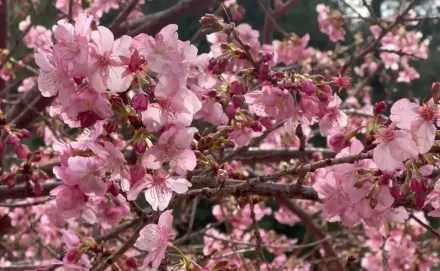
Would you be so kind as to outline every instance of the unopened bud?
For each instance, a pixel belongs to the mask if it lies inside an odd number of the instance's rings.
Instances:
[[[15,146],[15,152],[18,158],[20,158],[22,160],[26,160],[28,158],[28,154],[30,154],[30,150],[29,149],[26,145],[20,145],[22,144]]]
[[[378,203],[378,200],[375,198],[371,198],[369,202],[369,205],[371,209],[375,209]]]
[[[266,129],[271,129],[273,125],[271,120],[267,117],[261,117],[260,116],[259,121]]]
[[[232,99],[232,103],[235,108],[240,108],[241,104],[241,100],[240,96],[233,96]]]
[[[383,101],[380,102],[375,104],[374,107],[374,114],[376,115],[380,115],[384,113],[385,113],[386,107],[387,107],[385,102]]]
[[[231,118],[233,118],[235,116],[236,110],[236,108],[232,103],[228,105],[226,109],[226,115]]]
[[[217,181],[220,185],[224,185],[227,180],[229,176],[227,171],[222,169],[219,169],[217,172]]]
[[[236,95],[238,95],[244,93],[244,85],[241,83],[237,81],[233,81],[235,82],[232,82],[230,86],[230,90],[231,94]]]
[[[332,135],[329,140],[329,144],[332,150],[336,152],[338,152],[345,148],[349,147],[350,145],[350,141],[346,139],[344,134],[342,133],[337,133],[333,135]]]
[[[305,80],[301,85],[301,89],[305,94],[309,95],[313,95],[316,89],[316,86],[309,80]]]
[[[263,128],[260,122],[256,121],[252,123],[250,127],[253,131],[257,132],[261,132],[263,129]]]
[[[130,257],[126,259],[126,263],[128,267],[129,266],[131,268],[137,269],[139,266],[135,258],[131,257]]]
[[[143,92],[139,92],[133,97],[132,102],[132,104],[133,108],[137,111],[143,111],[147,110],[149,102],[148,100],[148,96],[144,93]]]

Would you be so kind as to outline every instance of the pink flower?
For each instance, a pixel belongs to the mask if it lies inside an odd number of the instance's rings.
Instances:
[[[102,168],[101,170],[111,176],[115,177],[119,176],[126,179],[129,178],[129,173],[127,167],[127,163],[125,159],[124,154],[118,149],[109,141],[103,141],[102,144],[103,145],[92,142],[88,146],[97,156],[103,160]]]
[[[158,224],[148,224],[140,231],[140,235],[135,244],[136,247],[140,249],[149,251],[148,255],[144,260],[142,270],[145,270],[151,262],[152,268],[157,268],[165,257],[165,255],[168,245],[168,241],[174,238],[175,236],[172,230],[173,218],[171,209],[162,213],[159,219]]]
[[[345,36],[345,31],[342,27],[342,23],[343,21],[342,16],[339,11],[334,10],[330,10],[329,7],[322,4],[318,4],[316,8],[318,15],[318,20],[320,31],[328,35],[331,41],[336,42],[340,40],[344,40]]]
[[[264,85],[261,92],[259,91],[248,93],[245,96],[247,103],[254,104],[253,109],[258,116],[268,116],[273,118],[278,121],[286,119],[292,116],[293,108],[295,108],[295,102],[292,96],[289,91],[280,89],[269,85]],[[264,110],[264,114],[258,113],[261,106]]]
[[[397,124],[395,125],[402,129],[407,129],[411,131],[418,146],[419,153],[424,154],[430,150],[434,143],[436,129],[434,123],[438,121],[440,117],[440,111],[437,105],[434,104],[432,100],[422,106],[419,106],[405,98],[395,102],[391,109],[391,114],[390,119]]]
[[[399,168],[404,168],[403,161],[416,157],[418,155],[417,146],[409,132],[405,130],[395,130],[391,127],[379,129],[379,134],[375,142],[378,144],[374,150],[373,155],[373,160],[377,165],[379,169],[386,171],[393,171]]]
[[[89,199],[77,186],[62,185],[54,189],[50,193],[51,195],[56,197],[56,206],[59,213],[62,216],[66,219],[82,217],[91,223],[94,223],[96,218],[96,213],[91,205],[87,204]]]
[[[35,52],[35,60],[36,64],[40,67],[40,73],[38,77],[38,87],[43,96],[48,97],[54,96],[58,94],[58,98],[62,101],[68,101],[68,95],[67,88],[73,84],[70,81],[70,72],[69,65],[65,65],[61,60],[59,60],[52,55],[46,52],[40,51]]]
[[[120,57],[130,57],[131,54],[129,49],[133,38],[127,36],[123,36],[119,39],[115,40],[112,32],[107,28],[99,25],[98,30],[91,32],[91,37],[93,44],[90,54],[89,72],[91,73],[90,78],[90,87],[95,89],[100,92],[104,92],[107,88],[115,92],[122,92],[128,89],[131,83],[132,78],[128,76],[123,76],[125,69],[121,60]]]
[[[173,191],[179,194],[187,192],[188,188],[192,186],[190,182],[183,178],[177,177],[172,177],[161,170],[157,170],[153,176],[146,174],[143,179],[140,180],[135,183],[127,194],[127,199],[132,201],[135,200],[140,192],[144,191],[145,197],[147,201],[152,207],[153,210],[157,211],[159,209],[161,212],[167,208],[172,196]]]
[[[93,89],[89,88],[85,88],[73,96],[72,95],[72,100],[70,105],[65,109],[67,116],[73,120],[80,120],[82,128],[88,127],[96,121],[105,119],[110,117],[114,114],[110,103],[104,94],[98,92]]]
[[[107,186],[101,176],[102,170],[103,161],[94,157],[86,157],[77,156],[68,158],[68,167],[65,172],[65,176],[61,178],[63,181],[67,181],[69,185],[78,185],[79,189],[84,193],[88,194],[93,193],[99,196],[103,196],[107,190]]]
[[[344,89],[349,90],[352,88],[352,79],[350,76],[346,75],[342,76],[340,73],[339,76],[336,77],[332,77],[332,82],[334,86],[338,86],[339,88],[339,93],[344,87]]]
[[[339,110],[339,106],[340,106],[342,102],[340,98],[335,94],[334,93],[333,99],[328,105],[325,109],[323,114],[324,114],[321,118],[319,122],[320,132],[322,136],[326,136],[328,135],[331,128],[335,127],[340,128],[344,128],[347,124],[347,118],[346,114]]]
[[[178,175],[185,175],[187,171],[193,171],[196,165],[196,157],[190,146],[192,142],[194,134],[197,132],[197,128],[184,128],[180,129],[172,127],[162,133],[156,145],[147,150],[144,154],[143,159],[143,165],[148,168],[154,169],[158,169],[161,167],[162,163],[168,160],[170,166]]]
[[[33,77],[29,77],[23,80],[23,84],[19,87],[18,88],[18,92],[25,92],[31,90],[35,85],[35,78]]]
[[[146,34],[139,34],[133,39],[134,46],[145,58],[148,64],[149,69],[158,73],[165,73],[172,72],[176,74],[181,74],[178,63],[180,62],[179,41],[177,32],[178,26],[174,24],[170,24],[162,29],[154,38]]]
[[[172,77],[164,76],[159,79],[159,82],[155,89],[154,95],[158,103],[150,104],[147,110],[142,112],[142,118],[143,122],[149,131],[157,131],[166,125],[174,125],[181,128],[189,126],[191,124],[194,114],[201,109],[202,105],[195,94],[183,85],[180,85],[179,81]]]
[[[72,25],[63,20],[58,21],[58,25],[53,27],[54,36],[57,41],[54,47],[54,55],[59,58],[65,60],[73,60],[79,64],[83,64],[87,62],[88,54],[88,41],[91,29],[90,28],[91,22],[92,24],[93,17],[85,13],[81,13],[76,20],[75,26]]]

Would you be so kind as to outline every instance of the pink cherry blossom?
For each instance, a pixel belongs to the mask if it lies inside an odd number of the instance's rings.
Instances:
[[[375,142],[378,144],[373,152],[373,159],[377,165],[379,169],[387,171],[393,171],[400,168],[404,168],[403,162],[408,159],[416,157],[418,153],[416,144],[411,135],[408,131],[404,130],[395,130],[390,127],[379,129],[379,134]]]
[[[158,224],[148,224],[140,231],[140,235],[135,244],[136,247],[140,249],[150,251],[144,260],[142,270],[148,267],[150,263],[153,268],[157,268],[160,264],[165,255],[168,246],[169,240],[173,239],[175,235],[172,230],[173,219],[172,210],[169,210],[162,213],[159,219]]]
[[[122,92],[127,90],[131,83],[131,78],[127,76],[123,77],[122,75],[125,69],[121,61],[120,57],[129,57],[131,56],[129,48],[131,47],[132,38],[127,36],[123,36],[119,39],[115,40],[112,32],[107,28],[99,25],[98,30],[91,32],[91,39],[93,43],[90,54],[89,72],[91,73],[90,78],[90,87],[95,89],[100,92],[104,92],[107,88],[115,92]]]
[[[147,110],[142,112],[143,123],[144,123],[149,131],[157,131],[166,125],[174,125],[178,127],[186,127],[191,124],[194,114],[201,109],[202,105],[201,103],[195,94],[184,86],[180,85],[179,81],[172,77],[166,77],[164,76],[159,79],[159,83],[154,92],[154,96],[158,103],[150,104]]]
[[[428,152],[431,148],[434,142],[436,129],[434,123],[437,122],[440,116],[440,112],[437,106],[431,100],[426,104],[419,106],[415,103],[411,103],[408,99],[401,99],[392,105],[390,119],[396,123],[396,126],[402,129],[409,129],[414,136],[414,138],[418,146],[419,152],[422,154]]]
[[[82,64],[86,63],[88,56],[88,41],[91,30],[90,27],[93,17],[84,13],[81,13],[76,20],[75,26],[72,25],[63,20],[59,21],[57,26],[53,27],[54,36],[57,41],[54,47],[54,55],[59,58],[65,60],[73,60],[78,63]]]
[[[195,170],[196,162],[196,157],[194,153],[190,148],[194,135],[198,130],[195,128],[184,128],[180,129],[172,127],[162,133],[156,145],[147,150],[144,154],[143,159],[143,165],[148,168],[155,169],[159,169],[163,163],[163,162],[168,161],[171,167],[178,175],[185,175],[189,171]]]
[[[342,102],[340,98],[334,93],[333,99],[321,114],[323,114],[319,122],[320,130],[321,135],[326,136],[329,134],[330,129],[335,127],[340,128],[344,128],[347,124],[347,118],[346,114],[339,109]]]
[[[183,178],[177,177],[172,177],[164,172],[158,169],[153,175],[147,174],[140,180],[135,183],[127,194],[127,200],[135,200],[140,192],[144,191],[145,197],[147,201],[152,207],[152,209],[156,211],[158,210],[162,211],[167,208],[172,196],[173,191],[179,194],[185,193],[192,184]]]

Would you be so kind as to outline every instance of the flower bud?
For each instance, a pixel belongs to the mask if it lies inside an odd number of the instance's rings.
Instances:
[[[111,104],[112,104],[112,108],[113,110],[117,110],[124,109],[124,103],[122,99],[123,98],[121,98],[117,96],[112,96],[110,100]]]
[[[337,133],[333,135],[332,135],[329,140],[329,144],[332,150],[336,152],[338,152],[345,148],[349,147],[350,145],[350,141],[346,139],[344,134],[342,133]]]
[[[250,127],[253,131],[257,132],[261,132],[263,129],[263,128],[260,122],[256,121],[252,123]]]
[[[115,183],[111,182],[109,189],[109,192],[115,197],[117,197],[119,194],[119,189],[117,185]]]
[[[140,180],[144,177],[146,173],[145,169],[142,165],[138,164],[137,164],[133,166],[129,169],[130,179],[132,184],[133,184]]]
[[[219,169],[217,172],[217,181],[220,185],[224,185],[226,182],[229,176],[227,171],[222,169]]]
[[[272,60],[274,55],[272,54],[274,53],[268,52],[262,52],[261,55],[261,60],[264,62],[268,62]]]
[[[22,129],[17,133],[17,137],[22,140],[25,139],[29,138],[31,137],[31,133],[27,130],[26,129]]]
[[[127,258],[126,261],[127,266],[129,266],[131,268],[137,269],[139,267],[137,262],[135,258],[131,257]]]
[[[80,122],[80,124],[81,128],[85,128],[89,127],[95,123],[97,121],[101,120],[103,119],[99,116],[93,111],[85,111],[87,112],[82,112],[78,114],[78,119]]]
[[[260,116],[259,121],[266,129],[271,129],[273,125],[271,120],[267,117],[261,117]]]
[[[141,137],[139,137],[134,140],[133,145],[136,152],[140,153],[140,154],[145,152],[147,147],[147,144],[145,138]]]
[[[221,25],[223,20],[220,19],[220,18],[213,14],[205,14],[200,20],[200,24],[204,27],[211,27]],[[220,31],[221,31],[221,29],[217,30]]]
[[[369,202],[369,205],[371,209],[375,209],[378,203],[378,200],[375,198],[371,198]]]
[[[34,194],[38,196],[42,194],[43,189],[39,181],[38,181],[34,183],[34,187],[33,188]]]
[[[132,104],[133,108],[137,111],[143,111],[147,110],[149,102],[148,100],[148,96],[144,93],[143,92],[139,92],[133,97],[132,102]]]
[[[77,258],[79,255],[77,254],[79,254],[77,250],[71,250],[66,253],[66,258],[68,262],[74,262]]]
[[[232,99],[232,103],[235,108],[240,108],[241,104],[241,100],[240,96],[233,96]]]
[[[415,204],[416,208],[421,209],[425,204],[425,199],[426,197],[424,193],[418,194],[417,192],[415,195]]]
[[[410,183],[410,187],[413,192],[418,193],[425,193],[427,192],[427,188],[425,186],[422,179],[420,181],[415,178],[411,178]]]
[[[18,143],[19,139],[18,140],[17,136],[10,134],[9,134],[6,139],[6,144],[15,146]]]
[[[313,95],[316,89],[316,86],[309,80],[304,80],[301,85],[301,89],[305,94],[309,95]]]
[[[402,198],[401,191],[400,192],[400,187],[396,185],[393,185],[390,189],[390,193],[393,197],[394,199],[398,199]]]
[[[244,85],[241,83],[237,81],[235,81],[231,83],[230,87],[230,91],[232,95],[238,95],[244,93]]]
[[[141,118],[137,115],[130,115],[132,116],[128,116],[128,119],[130,123],[133,127],[133,128],[138,129],[144,126],[143,125]]]
[[[440,94],[440,84],[439,82],[435,82],[433,84],[432,83],[431,94],[435,104],[437,104],[439,102]]]
[[[230,60],[228,57],[221,55],[221,56],[214,58],[212,58],[209,60],[208,67],[207,67],[210,72],[215,75],[219,75],[223,73],[226,69],[227,65],[228,65]]]
[[[231,118],[233,118],[235,115],[236,111],[236,107],[231,103],[227,106],[226,111],[226,115]]]
[[[74,76],[73,79],[76,85],[81,85],[84,79],[84,77],[80,76]]]
[[[18,158],[20,158],[22,160],[26,160],[28,155],[30,152],[29,148],[25,145],[24,145],[18,144],[20,145],[15,146],[15,152]]]
[[[380,115],[384,113],[385,113],[386,107],[387,107],[385,102],[383,101],[380,102],[375,104],[374,107],[374,114],[376,115]]]
[[[117,119],[113,119],[115,120],[112,120],[107,123],[106,122],[105,129],[108,134],[110,134],[114,132],[118,129],[119,125],[119,121]]]

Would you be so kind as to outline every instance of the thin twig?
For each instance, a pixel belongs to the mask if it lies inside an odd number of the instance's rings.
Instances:
[[[431,226],[430,225],[425,223],[418,218],[412,214],[410,214],[410,218],[412,218],[413,219],[423,227],[428,230],[434,235],[438,238],[440,238],[440,233]]]

